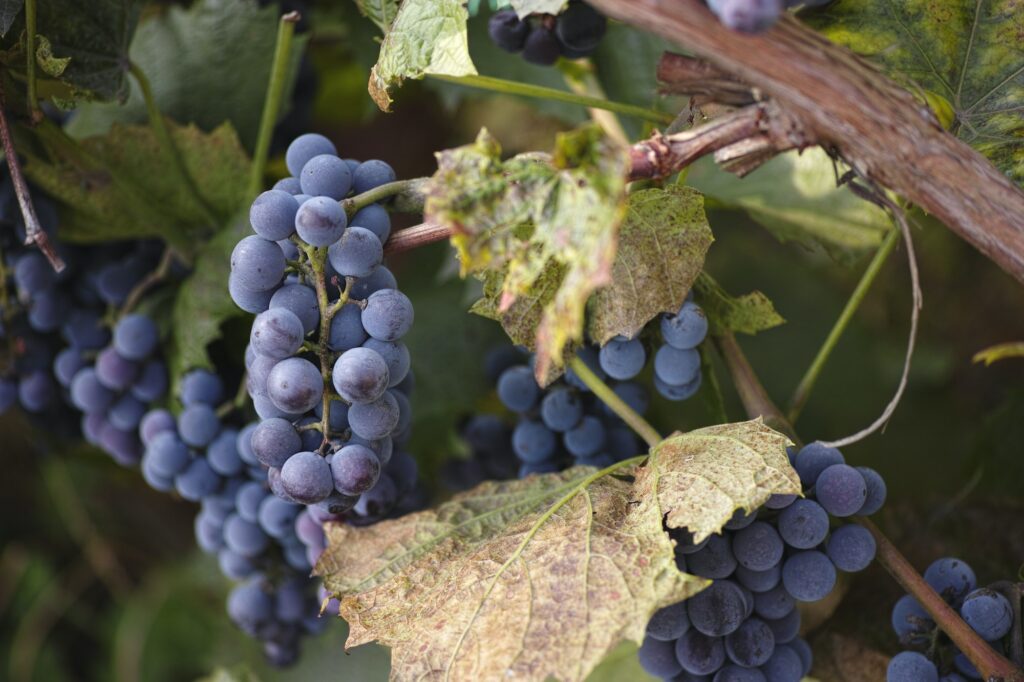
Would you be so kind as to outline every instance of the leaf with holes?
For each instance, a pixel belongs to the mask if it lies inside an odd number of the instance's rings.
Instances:
[[[467,36],[468,12],[461,0],[404,0],[382,44],[378,61],[370,72],[369,93],[381,110],[388,111],[391,103],[390,88],[408,78],[418,79],[428,74],[455,76],[475,75],[477,71],[469,55]]]
[[[889,0],[838,0],[822,10],[806,13],[806,20],[830,39],[876,61],[889,73],[908,82],[912,90],[921,89],[945,99],[954,112],[953,132],[980,152],[1017,183],[1024,183],[1024,49],[1024,17],[1019,0],[945,0],[941,2],[893,2]]]
[[[666,189],[651,189],[634,192],[629,196],[627,214],[619,232],[619,242],[612,270],[612,283],[596,292],[589,302],[589,331],[592,339],[602,345],[617,334],[632,338],[652,319],[660,313],[678,311],[703,266],[705,256],[713,238],[703,207],[703,195],[690,188],[674,185]]]
[[[694,285],[697,299],[707,316],[711,333],[716,334],[729,331],[750,334],[755,334],[785,323],[784,319],[778,313],[769,299],[759,290],[737,297],[730,296],[708,273],[701,273]]]
[[[347,648],[376,640],[392,648],[393,679],[543,679],[581,680],[624,640],[641,642],[648,619],[656,609],[694,595],[707,581],[679,572],[663,522],[695,528],[698,538],[721,529],[736,509],[758,507],[772,494],[798,493],[800,484],[786,457],[787,439],[758,420],[707,428],[671,437],[655,447],[649,458],[628,460],[601,472],[585,467],[508,482],[487,482],[434,509],[361,528],[344,524],[327,524],[328,547],[316,567],[328,590],[341,599],[341,613],[351,625]]]
[[[594,125],[559,135],[553,155],[522,155],[503,161],[499,144],[484,130],[474,144],[438,153],[438,170],[426,187],[425,219],[452,228],[452,243],[459,251],[463,273],[484,274],[490,286],[485,289],[486,303],[475,308],[499,319],[515,340],[530,337],[537,356],[537,377],[547,377],[551,368],[562,366],[564,348],[583,339],[585,303],[595,289],[611,281],[619,225],[625,214],[625,176],[629,161],[626,151],[610,140]],[[499,287],[492,273],[502,273]]]

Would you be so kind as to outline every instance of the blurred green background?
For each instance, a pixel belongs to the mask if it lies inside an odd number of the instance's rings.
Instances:
[[[194,680],[220,668],[250,672],[260,679],[385,680],[389,654],[374,646],[343,652],[344,623],[307,643],[299,667],[284,672],[265,668],[257,645],[232,627],[223,613],[227,585],[212,559],[199,554],[192,537],[193,505],[149,490],[135,471],[121,470],[95,451],[54,441],[13,412],[0,419],[4,470],[0,505],[0,680]],[[914,229],[924,295],[920,334],[907,394],[884,432],[846,450],[848,460],[877,468],[888,480],[890,498],[877,520],[919,569],[940,555],[958,554],[974,566],[982,583],[1022,577],[1024,538],[1024,360],[1007,360],[988,368],[971,362],[974,352],[1001,341],[1024,340],[1024,290],[935,221],[919,216]],[[393,114],[378,114],[364,88],[375,53],[374,28],[345,4],[314,14],[309,53],[316,80],[308,127],[332,137],[343,156],[387,159],[404,178],[432,173],[434,151],[470,141],[482,125],[492,130],[509,153],[550,148],[554,134],[583,120],[584,110],[568,105],[539,103],[431,83],[408,83],[397,95]],[[774,398],[784,405],[832,325],[870,257],[870,249],[838,263],[820,249],[779,241],[745,213],[712,204],[709,214],[715,238],[706,267],[729,292],[764,291],[788,323],[740,342]],[[446,458],[464,454],[454,428],[470,412],[496,406],[480,368],[484,352],[504,338],[496,324],[465,314],[475,288],[457,279],[449,247],[437,245],[395,257],[392,268],[416,306],[417,322],[408,340],[416,373],[414,451],[428,486],[439,496],[445,494],[433,473]],[[830,359],[797,427],[804,439],[833,439],[860,429],[878,416],[898,383],[909,325],[910,289],[905,252],[901,245],[890,258]],[[888,610],[901,591],[877,565],[850,581],[834,615],[810,634],[820,655],[828,656],[839,635],[877,652],[892,653],[897,645],[888,628]],[[664,45],[616,26],[595,61],[608,93],[619,99],[672,107],[657,99],[651,66]],[[559,74],[496,52],[482,33],[485,18],[472,19],[470,43],[478,68],[485,74],[565,87]],[[655,402],[654,420],[663,432],[706,424],[713,418],[698,399],[682,403]],[[732,420],[745,418],[722,367],[715,367]],[[636,121],[623,121],[631,135],[643,133]],[[219,348],[214,357],[232,357],[233,349]],[[404,215],[398,225],[419,222]],[[780,193],[788,179],[779,174]]]

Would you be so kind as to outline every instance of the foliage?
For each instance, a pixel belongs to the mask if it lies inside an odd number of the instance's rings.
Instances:
[[[583,679],[623,638],[639,642],[651,613],[698,591],[706,581],[677,571],[672,543],[662,526],[691,528],[697,540],[720,529],[737,508],[756,508],[772,494],[796,493],[801,488],[784,452],[787,439],[758,421],[705,428],[665,439],[641,463],[630,459],[600,472],[586,466],[506,483],[486,483],[437,508],[360,529],[341,524],[328,525],[329,545],[317,568],[328,589],[342,600],[341,613],[351,624],[348,648],[376,639],[392,648],[393,675],[405,679],[443,675],[489,679],[509,671],[526,679]]]
[[[439,154],[437,171],[426,190],[425,217],[453,229],[452,243],[459,251],[463,273],[503,271],[500,292],[493,285],[485,307],[477,305],[476,312],[499,318],[512,338],[533,337],[529,345],[538,351],[537,377],[548,377],[549,369],[561,366],[564,346],[582,340],[585,303],[595,289],[610,282],[618,227],[624,214],[626,157],[622,149],[606,138],[595,126],[559,136],[551,159],[530,155],[502,161],[500,145],[484,130],[474,144]],[[539,307],[541,312],[537,320],[531,310]]]
[[[1018,183],[1024,182],[1024,118],[1020,115],[1024,102],[1024,55],[1019,48],[1024,22],[1019,3],[1014,0],[979,2],[972,0],[951,0],[941,3],[892,3],[880,0],[839,0],[823,11],[809,15],[808,20],[829,38],[877,61],[889,72],[905,79],[912,90],[920,87],[931,96],[944,98],[955,114],[953,131],[987,157],[1001,170]]]

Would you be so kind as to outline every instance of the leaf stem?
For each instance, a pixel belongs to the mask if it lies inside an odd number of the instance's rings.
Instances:
[[[158,107],[148,78],[141,68],[134,62],[130,62],[129,70],[139,86],[145,103],[148,118],[159,143],[179,178],[188,189],[189,193],[194,197],[202,212],[206,221],[212,226],[219,223],[211,206],[202,194],[188,170],[168,128],[165,120]]]
[[[423,197],[422,187],[430,179],[426,177],[421,177],[395,181],[381,185],[372,189],[339,202],[349,217],[364,207],[390,197],[398,195],[405,195],[407,199],[412,198],[417,201],[422,211]]]
[[[56,272],[61,272],[66,266],[50,242],[47,234],[41,227],[33,205],[27,183],[24,177],[13,142],[6,112],[6,95],[0,82],[0,140],[18,201],[26,231],[25,244],[34,244],[42,252]]]
[[[578,357],[573,357],[569,364],[573,371],[581,381],[619,417],[628,425],[652,448],[661,442],[662,438],[654,428],[640,415],[629,406]]]
[[[982,674],[983,679],[998,679],[1007,682],[1024,682],[1024,673],[993,649],[972,630],[921,577],[909,562],[878,528],[865,517],[857,517],[855,521],[869,530],[876,540],[878,560],[902,587],[918,601]],[[720,351],[731,373],[742,403],[751,419],[762,415],[769,424],[797,440],[792,426],[772,401],[731,333],[726,333],[716,337]]]
[[[261,189],[273,131],[277,121],[289,65],[291,46],[295,25],[300,19],[299,13],[294,11],[282,16],[279,22],[269,83],[266,93],[249,176],[249,195],[255,197]]]
[[[496,92],[557,101],[633,116],[640,119],[667,125],[673,121],[673,116],[634,105],[588,96],[547,87],[515,82],[493,77],[475,75],[456,77],[434,74],[429,74],[428,77],[447,82]]]
[[[127,297],[121,309],[119,317],[131,312],[137,306],[141,299],[152,287],[166,279],[175,261],[176,255],[173,248],[166,246],[157,267],[136,284]]]
[[[391,235],[384,248],[385,255],[389,255],[410,250],[441,241],[447,240],[453,233],[449,227],[431,223],[425,223],[400,230]]]
[[[36,0],[25,0],[26,42],[26,48],[27,54],[26,69],[28,109],[32,122],[36,123],[42,119],[43,115],[38,105],[36,78],[36,49],[35,45],[37,22]]]
[[[881,269],[898,242],[900,237],[900,230],[892,229],[888,233],[866,269],[820,349],[795,390],[790,400],[790,405],[787,416],[790,423],[795,424],[810,395],[819,376],[830,355],[868,292]]]

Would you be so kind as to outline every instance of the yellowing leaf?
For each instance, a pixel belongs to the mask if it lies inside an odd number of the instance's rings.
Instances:
[[[823,11],[808,13],[805,19],[829,38],[875,60],[891,74],[914,83],[912,90],[925,89],[948,100],[957,116],[952,131],[987,157],[1016,183],[1024,182],[1024,49],[1024,11],[1019,0],[945,0],[938,2],[875,0],[838,0]]]
[[[591,338],[602,345],[615,335],[634,336],[655,316],[664,312],[677,312],[702,268],[706,253],[713,239],[703,208],[703,196],[694,189],[673,185],[665,189],[650,189],[633,192],[628,199],[628,211],[619,232],[619,242],[612,270],[612,284],[597,291],[589,302],[589,330]]]
[[[752,334],[783,324],[785,320],[778,314],[770,300],[759,290],[737,297],[730,296],[708,273],[702,272],[693,286],[698,295],[698,300],[708,318],[711,333],[715,334],[729,331]]]
[[[553,156],[521,155],[502,162],[500,145],[484,130],[474,144],[438,153],[438,170],[426,187],[425,218],[453,229],[452,243],[459,251],[463,273],[501,273],[500,288],[490,274],[489,302],[476,311],[486,310],[506,324],[506,314],[512,314],[510,336],[521,339],[527,336],[524,320],[536,325],[529,345],[537,354],[537,376],[546,377],[551,366],[560,367],[565,346],[582,338],[586,301],[595,289],[610,282],[619,226],[625,212],[625,174],[629,164],[626,151],[604,136],[597,127],[589,126],[558,136]]]
[[[635,458],[601,471],[585,467],[514,481],[485,483],[437,508],[363,528],[331,523],[326,527],[329,545],[316,569],[330,591],[341,599],[341,613],[351,626],[346,648],[376,640],[392,648],[393,680],[464,679],[582,680],[624,640],[641,641],[647,621],[656,609],[691,596],[707,582],[677,571],[672,543],[662,524],[686,522],[702,535],[720,529],[736,509],[759,506],[772,494],[799,493],[799,481],[784,452],[787,439],[758,421],[713,427],[671,437],[655,448],[649,458]]]
[[[987,366],[1004,359],[1016,357],[1024,357],[1024,342],[1008,342],[989,347],[977,352],[972,359],[975,363],[983,362]]]
[[[477,71],[469,55],[466,23],[469,16],[462,0],[404,0],[382,44],[378,61],[371,71],[369,83],[370,95],[381,110],[388,111],[391,102],[389,88],[407,78],[419,79],[428,74],[455,76],[475,75]]]

